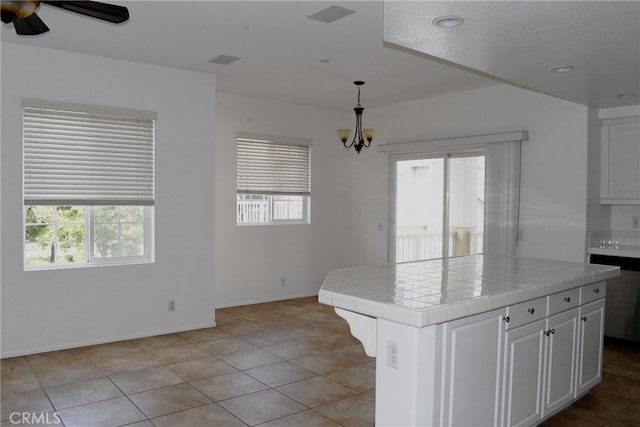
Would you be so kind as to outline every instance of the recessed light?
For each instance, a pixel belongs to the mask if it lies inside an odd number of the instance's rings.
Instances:
[[[574,66],[568,65],[562,65],[560,66],[555,66],[552,68],[551,69],[552,72],[561,73],[565,73],[573,71],[575,68]]]
[[[638,95],[635,93],[624,93],[617,95],[617,98],[623,99],[635,97]]]
[[[457,27],[463,24],[464,20],[460,17],[456,16],[442,16],[432,20],[432,24],[442,28],[452,28]]]

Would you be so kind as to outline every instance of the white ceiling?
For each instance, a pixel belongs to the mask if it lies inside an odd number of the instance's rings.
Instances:
[[[400,19],[417,30],[413,42],[422,40],[419,45],[403,45],[462,65],[452,66],[445,61],[407,52],[383,42],[383,1],[115,1],[119,4],[128,6],[131,18],[127,23],[117,26],[42,5],[37,12],[52,31],[37,37],[18,37],[11,26],[2,24],[1,40],[215,74],[217,87],[220,91],[345,111],[353,109],[357,91],[352,81],[363,80],[362,103],[365,107],[379,106],[495,84],[494,80],[463,66],[474,68],[541,91],[600,108],[639,104],[638,98],[622,100],[615,98],[618,90],[640,93],[638,18],[616,3],[638,6],[639,2],[608,2],[612,7],[586,8],[587,13],[571,15],[589,2],[546,2],[537,14],[539,2],[412,2],[420,6],[422,21],[406,16]],[[570,62],[583,74],[578,89],[567,95],[561,90],[568,85],[546,82],[547,62],[550,54],[553,62]],[[465,25],[445,35],[432,32],[431,15],[452,13],[464,16]],[[334,4],[356,11],[344,18],[328,24],[306,18]],[[565,32],[556,32],[554,14],[556,3],[566,19],[567,32],[577,36],[564,38]],[[221,53],[242,58],[229,65],[218,65],[207,62]],[[503,31],[497,31],[493,26],[496,14],[509,23]],[[434,51],[424,43],[424,37],[434,41],[431,45],[440,48]],[[513,7],[513,3],[534,3],[526,8]],[[389,6],[406,2],[392,1]],[[564,52],[571,52],[565,61]]]

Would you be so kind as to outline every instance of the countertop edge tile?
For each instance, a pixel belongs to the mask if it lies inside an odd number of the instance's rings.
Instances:
[[[318,293],[318,302],[362,314],[420,328],[506,307],[518,303],[543,297],[618,276],[620,272],[618,267],[530,258],[511,258],[477,255],[462,257],[377,266],[352,268],[331,271]],[[433,286],[427,284],[442,278],[434,290],[439,293],[429,294],[436,305],[428,298],[427,304],[408,296],[406,285],[421,283],[420,289],[428,289]],[[374,290],[400,296],[396,304],[373,299],[377,294]],[[471,292],[468,298],[458,298],[455,294],[475,287],[480,293]],[[448,293],[455,302],[446,302]],[[429,278],[422,283],[420,277]]]

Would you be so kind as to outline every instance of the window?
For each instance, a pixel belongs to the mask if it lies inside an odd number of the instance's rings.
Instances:
[[[306,224],[310,222],[310,141],[245,134],[237,136],[237,225],[263,224]]]
[[[117,264],[151,262],[153,258],[154,152],[154,129],[155,113],[31,100],[23,100],[24,196],[24,224],[25,230],[24,263],[26,269],[85,266],[95,264]]]
[[[443,139],[384,144],[378,146],[378,151],[390,154],[390,196],[395,206],[390,216],[389,262],[405,258],[399,254],[398,241],[399,227],[406,218],[405,209],[401,207],[402,199],[407,197],[404,186],[399,183],[402,171],[398,169],[404,160],[433,159],[431,164],[415,167],[415,176],[443,176],[444,186],[440,192],[432,191],[430,211],[442,205],[442,230],[451,231],[451,226],[460,223],[465,228],[473,227],[471,239],[468,247],[471,251],[491,255],[516,256],[519,206],[521,143],[528,140],[528,132],[524,131],[509,132],[458,137]],[[461,253],[444,231],[441,244],[436,245],[442,257],[453,256]],[[441,161],[443,173],[435,171]],[[473,221],[473,210],[477,213]],[[406,259],[414,259],[413,254]],[[465,171],[460,174],[455,171]],[[460,192],[456,188],[465,190]]]
[[[395,262],[403,262],[436,258],[448,257],[482,253],[483,249],[485,156],[479,153],[473,156],[467,155],[456,157],[449,155],[428,158],[422,157],[395,160],[396,181],[395,234],[396,241],[395,254]]]

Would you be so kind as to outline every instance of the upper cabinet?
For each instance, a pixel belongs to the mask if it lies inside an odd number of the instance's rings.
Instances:
[[[640,116],[628,117],[602,120],[601,186],[600,197],[602,204],[640,205]]]

